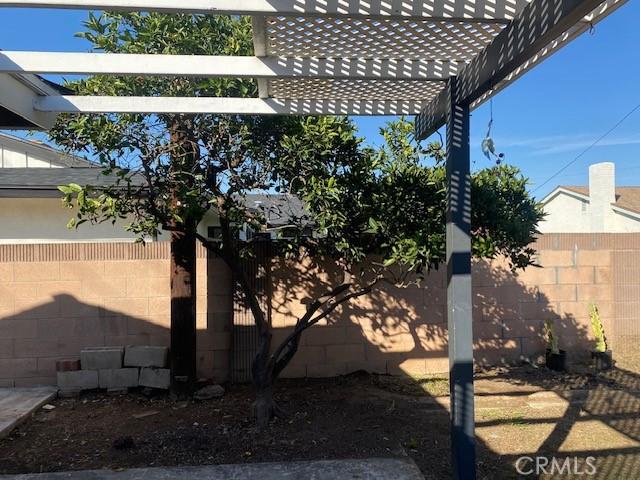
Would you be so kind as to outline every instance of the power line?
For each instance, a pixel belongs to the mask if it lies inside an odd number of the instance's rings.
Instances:
[[[532,193],[534,193],[559,175],[576,162],[590,150],[615,130],[628,118],[636,111],[640,108],[640,103],[639,103],[619,120],[617,123],[586,148],[578,155],[572,160],[565,165],[552,175],[549,178],[532,190]]]

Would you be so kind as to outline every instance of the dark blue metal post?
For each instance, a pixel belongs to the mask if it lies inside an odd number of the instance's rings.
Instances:
[[[473,370],[472,298],[471,275],[471,241],[470,236],[471,202],[469,129],[469,106],[456,104],[457,77],[450,77],[448,87],[448,102],[446,160],[447,192],[446,241],[447,265],[447,301],[448,317],[451,408],[451,443],[453,478],[457,480],[471,480],[476,478],[475,437]]]

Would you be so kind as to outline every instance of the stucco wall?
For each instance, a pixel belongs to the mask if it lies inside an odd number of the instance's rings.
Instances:
[[[99,225],[89,226],[82,226],[77,229],[68,229],[66,226],[68,222],[75,214],[74,210],[65,208],[60,198],[0,198],[0,243],[44,243],[90,241],[132,241],[135,237],[124,230],[125,222],[117,222],[115,226],[108,222]]]
[[[588,202],[561,192],[544,205],[544,210],[547,216],[539,223],[538,228],[541,233],[555,233],[559,232],[574,233],[588,233],[591,231],[590,212],[590,206]]]
[[[640,232],[640,215],[635,215],[614,211],[613,214],[613,219],[612,219],[614,227],[613,231],[617,233],[635,233]]]
[[[591,204],[577,197],[564,193],[559,193],[545,204],[544,209],[547,216],[538,226],[540,233],[606,233],[594,231],[591,219]],[[631,233],[640,232],[640,215],[622,213],[611,208],[607,212],[607,233]]]
[[[136,237],[125,230],[126,221],[119,221],[114,225],[109,222],[95,225],[83,224],[79,228],[69,229],[66,226],[70,218],[75,215],[75,211],[64,207],[60,198],[0,198],[0,244],[78,242],[129,242],[134,241]],[[213,211],[209,211],[198,227],[199,233],[207,237],[207,227],[211,225],[218,225],[218,217]],[[168,232],[162,232],[156,240],[169,240]]]

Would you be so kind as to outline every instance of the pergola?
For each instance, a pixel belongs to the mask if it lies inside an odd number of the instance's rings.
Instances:
[[[0,7],[14,7],[110,10],[222,15],[252,15],[255,57],[220,57],[0,51],[0,128],[50,128],[60,112],[99,113],[181,113],[335,115],[416,115],[416,138],[424,139],[446,124],[447,180],[447,223],[448,313],[451,395],[452,468],[456,479],[475,478],[470,215],[469,112],[619,7],[624,0],[410,0],[0,0]],[[69,95],[35,74],[88,74],[241,77],[257,78],[259,98],[114,97]]]

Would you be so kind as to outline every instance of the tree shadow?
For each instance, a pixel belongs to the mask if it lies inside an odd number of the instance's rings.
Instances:
[[[637,471],[640,466],[640,428],[638,388],[639,376],[632,372],[616,369],[604,374],[591,374],[588,366],[592,344],[587,321],[588,303],[562,308],[554,298],[553,286],[535,283],[540,268],[517,274],[499,261],[476,261],[473,266],[474,326],[474,362],[477,369],[499,365],[512,366],[526,364],[529,368],[509,369],[494,381],[516,388],[508,394],[524,397],[524,409],[536,409],[535,392],[544,389],[558,394],[556,404],[550,401],[552,407],[563,406],[548,418],[486,420],[481,417],[476,423],[477,431],[497,426],[546,425],[540,444],[533,442],[526,449],[514,454],[494,448],[492,440],[478,434],[479,472],[503,478],[518,477],[514,464],[522,455],[556,457],[561,461],[575,457],[574,466],[584,469],[587,456],[594,456],[599,479],[620,473]],[[326,377],[364,370],[371,373],[401,375],[419,385],[429,381],[428,377],[435,372],[448,373],[446,307],[446,272],[442,269],[431,273],[422,286],[397,287],[386,285],[370,294],[343,305],[322,323],[304,332],[298,354],[283,373],[284,377]],[[274,346],[284,339],[308,304],[342,280],[342,271],[330,262],[307,259],[299,266],[278,258],[271,262],[271,320],[274,331]],[[546,348],[543,331],[545,321],[553,322],[562,349],[567,351],[571,370],[587,373],[553,374],[542,365]],[[611,448],[598,442],[597,435],[604,427],[614,443],[629,441],[629,446]],[[501,386],[496,392],[479,390],[480,395],[499,406],[505,393]],[[553,470],[549,467],[538,472],[541,478]],[[488,465],[504,465],[498,472]],[[426,412],[425,428],[429,428],[429,418]],[[503,432],[497,435],[510,436],[513,432]]]
[[[446,272],[442,268],[433,272],[419,285],[400,287],[384,284],[366,296],[355,299],[341,306],[327,319],[303,334],[299,358],[291,367],[305,361],[305,347],[320,346],[348,346],[344,370],[335,373],[346,373],[365,367],[375,373],[427,374],[448,371],[446,300]],[[542,287],[526,284],[501,262],[474,262],[473,275],[474,358],[476,366],[520,364],[523,360],[534,362],[544,357],[546,347],[543,337],[544,322],[550,320],[555,326],[561,348],[569,352],[572,364],[587,360],[591,343],[586,323],[569,312],[558,312],[556,302],[550,302]],[[272,262],[271,281],[271,320],[274,331],[274,343],[285,337],[309,303],[342,280],[342,271],[331,263],[307,259],[301,266],[277,259]],[[328,353],[324,363],[328,365],[340,362],[340,356]]]

